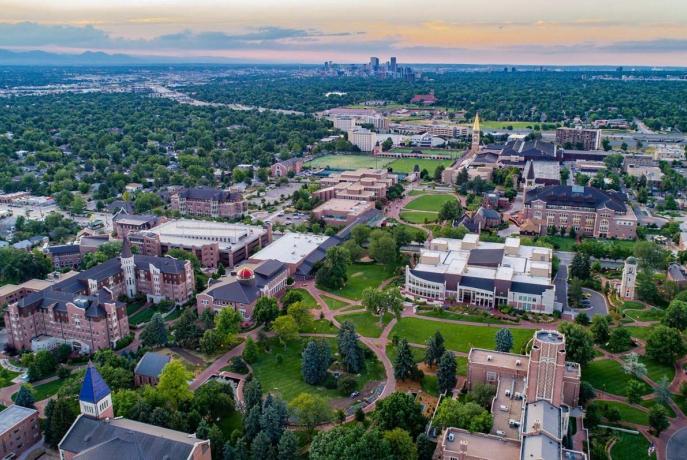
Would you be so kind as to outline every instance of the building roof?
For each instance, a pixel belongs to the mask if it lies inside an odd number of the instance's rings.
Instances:
[[[626,212],[627,208],[625,204],[625,195],[618,192],[608,191],[604,191],[593,187],[583,186],[553,185],[528,191],[526,195],[525,204],[530,204],[535,201],[542,200],[548,205],[561,206],[570,206],[597,209],[601,209],[605,207],[617,212]]]
[[[36,413],[37,413],[37,410],[13,404],[0,412],[0,435],[10,430],[22,421]]]
[[[244,246],[256,240],[266,233],[266,229],[260,226],[221,222],[204,221],[191,219],[174,219],[145,231],[136,233],[146,235],[157,235],[161,243],[172,246],[197,247],[208,244],[217,243],[219,250],[234,250]]]
[[[282,236],[255,254],[249,258],[256,260],[263,260],[274,259],[289,264],[296,264],[307,258],[312,252],[317,250],[329,237],[307,233],[301,233],[287,232]]]
[[[495,267],[501,264],[504,253],[504,248],[499,248],[497,249],[475,249],[471,251],[468,257],[468,264],[480,266]]]
[[[455,428],[446,428],[442,441],[442,446],[444,449],[444,458],[452,457],[457,459],[462,448],[469,459],[492,460],[520,460],[520,442],[488,434],[478,433],[471,433],[466,430]],[[549,460],[548,456],[544,460]]]
[[[316,264],[323,260],[326,255],[326,251],[331,247],[338,245],[342,243],[342,239],[336,236],[331,236],[323,242],[305,258],[298,268],[296,273],[303,276],[309,276]]]
[[[541,431],[545,432],[555,439],[562,439],[561,426],[561,409],[544,400],[526,403],[523,431],[525,433],[537,433]]]
[[[539,434],[537,435],[532,435],[524,436],[521,449],[521,459],[526,460],[536,460],[540,459],[544,460],[553,459],[560,459],[562,454],[562,447],[560,443],[545,434]]]
[[[674,263],[668,267],[668,274],[670,278],[674,281],[683,281],[687,280],[687,277],[685,273],[685,269],[678,264]]]
[[[146,352],[142,358],[140,359],[135,368],[134,373],[142,376],[158,378],[162,372],[163,368],[171,361],[171,357],[162,353],[150,352]]]
[[[153,459],[176,460],[188,460],[196,444],[206,442],[198,440],[194,436],[181,432],[122,418],[118,418],[110,420],[99,420],[82,415],[77,418],[59,446],[61,450],[77,453],[74,460],[142,460]]]
[[[158,221],[158,217],[154,215],[148,215],[144,214],[140,215],[130,214],[126,214],[122,213],[114,217],[113,221],[116,223],[128,225],[142,225],[148,223],[154,223]]]
[[[281,262],[273,260],[268,260],[253,268],[254,276],[251,280],[243,280],[236,276],[230,276],[211,285],[204,293],[210,295],[216,300],[228,303],[238,303],[248,305],[254,302],[259,296],[262,289],[273,279],[288,268]],[[241,270],[245,270],[249,267],[245,264]],[[265,265],[264,269],[260,268]]]
[[[188,200],[208,201],[231,202],[243,201],[243,196],[241,193],[228,191],[207,187],[197,187],[193,188],[184,188],[178,191],[179,196],[187,199]]]
[[[112,392],[102,377],[93,364],[90,361],[84,377],[79,395],[79,400],[93,404],[96,404]]]

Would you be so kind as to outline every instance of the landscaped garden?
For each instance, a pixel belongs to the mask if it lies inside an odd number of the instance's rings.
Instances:
[[[153,308],[146,308],[136,313],[129,317],[129,324],[132,326],[136,326],[140,324],[148,322],[156,312]]]
[[[8,369],[0,368],[0,388],[3,388],[9,386],[13,384],[12,380],[16,378],[19,374],[19,373],[7,370]]]
[[[614,435],[617,439],[611,450],[611,455],[613,459],[654,460],[657,458],[655,453],[650,456],[647,455],[650,444],[648,440],[641,434],[637,434],[618,432],[614,432]]]
[[[495,345],[495,335],[498,330],[498,327],[478,326],[455,323],[446,323],[416,318],[403,318],[396,323],[391,333],[407,339],[410,343],[424,344],[428,338],[438,330],[445,339],[445,345],[447,349],[457,351],[468,352],[472,347],[493,349]],[[511,328],[513,339],[513,352],[518,353],[523,350],[524,346],[532,337],[534,329]]]
[[[324,289],[327,291],[343,297],[355,300],[360,300],[364,289],[368,287],[379,287],[382,282],[394,275],[394,273],[390,271],[384,266],[377,264],[353,263],[347,269],[348,280],[346,284],[342,289],[336,290]]]
[[[675,370],[674,366],[667,365],[662,363],[660,363],[645,356],[640,356],[640,362],[644,364],[647,370],[647,375],[651,380],[655,382],[659,382],[664,375],[670,383],[675,376]]]
[[[319,309],[320,307],[316,300],[313,297],[306,289],[300,288],[291,288],[288,292],[295,292],[299,293],[302,297],[301,303],[307,307],[311,309]]]
[[[444,204],[452,200],[456,200],[456,196],[449,194],[434,194],[430,193],[419,196],[407,204],[401,211],[400,215],[401,219],[411,223],[422,224],[426,222],[433,222],[437,220],[439,212]]]
[[[621,396],[625,396],[628,381],[635,379],[643,385],[643,390],[642,394],[648,394],[652,392],[651,387],[646,383],[627,374],[619,363],[613,360],[607,359],[598,359],[590,362],[583,370],[582,379],[590,383],[595,388],[613,394]]]
[[[443,309],[433,308],[429,310],[419,310],[418,315],[442,319],[461,321],[477,322],[481,323],[496,324],[508,324],[508,322],[494,317],[487,312],[481,314],[456,312]]]
[[[641,425],[649,425],[649,414],[648,412],[618,401],[595,400],[590,403],[590,406],[606,406],[610,409],[617,409],[620,415],[620,420],[624,422],[633,423]]]
[[[323,299],[330,309],[335,310],[337,310],[350,306],[350,304],[342,301],[338,299],[324,295],[321,295],[322,300]]]
[[[393,317],[393,315],[389,313],[385,314],[382,319],[382,324],[380,325],[379,317],[375,316],[368,312],[360,312],[356,313],[345,314],[337,316],[337,320],[342,323],[349,320],[355,327],[357,332],[362,336],[375,338],[380,336],[384,326],[390,322]]]

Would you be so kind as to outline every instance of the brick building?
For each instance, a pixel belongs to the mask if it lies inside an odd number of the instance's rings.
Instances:
[[[121,213],[113,217],[113,225],[116,237],[122,239],[128,236],[129,233],[133,232],[137,232],[149,229],[158,225],[160,218],[154,215],[141,215]]]
[[[581,150],[599,150],[601,146],[601,131],[597,129],[566,128],[562,127],[556,129],[556,143],[561,146]]]
[[[171,357],[162,353],[154,352],[146,352],[137,364],[134,370],[134,381],[136,386],[148,385],[155,386],[158,384],[160,376],[165,366],[171,361]]]
[[[16,405],[11,405],[0,413],[0,458],[5,459],[9,459],[18,457],[28,449],[37,443],[42,437],[37,410]]]
[[[234,192],[204,187],[196,188],[182,188],[171,193],[170,198],[170,203],[173,210],[178,211],[183,215],[210,217],[235,218],[241,217],[248,209],[247,202],[240,192]]]
[[[151,301],[169,300],[181,305],[191,298],[195,283],[191,262],[171,258],[155,257],[132,254],[126,239],[121,255],[62,281],[55,283],[40,291],[31,293],[9,305],[4,317],[8,330],[8,342],[18,349],[48,349],[67,342],[75,351],[89,352],[114,346],[116,342],[129,334],[129,326],[126,311],[126,304],[117,300],[122,293],[132,299],[139,293],[144,295]]]
[[[321,188],[312,194],[324,202],[334,198],[353,200],[362,200],[373,201],[385,199],[388,188],[392,186],[398,182],[398,176],[383,169],[360,169],[352,171],[346,171],[339,173],[334,173],[327,177],[320,179],[319,183]]]
[[[314,219],[321,220],[326,224],[336,227],[347,226],[368,213],[375,210],[375,206],[373,202],[369,201],[356,200],[356,201],[345,199],[336,198],[325,202],[312,210],[312,215]]]
[[[56,269],[73,268],[77,268],[81,262],[82,256],[79,245],[75,244],[68,244],[66,245],[49,246],[44,249],[44,252],[51,261],[54,268]]]
[[[527,191],[524,206],[524,220],[530,220],[540,234],[546,234],[548,227],[566,228],[569,234],[570,229],[574,229],[576,234],[582,234],[589,237],[602,238],[635,239],[636,235],[637,219],[631,207],[626,205],[624,195],[618,192],[601,190],[593,187],[560,185],[545,187]]]
[[[290,171],[296,174],[300,173],[303,168],[304,162],[303,158],[298,157],[295,157],[272,164],[270,168],[272,177],[282,177],[287,176]]]

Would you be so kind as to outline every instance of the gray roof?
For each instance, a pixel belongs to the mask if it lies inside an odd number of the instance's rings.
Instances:
[[[242,193],[226,191],[207,187],[196,187],[194,188],[189,188],[181,189],[178,193],[180,197],[183,197],[189,200],[212,201],[217,201],[221,202],[230,201],[234,202],[243,200]]]
[[[540,434],[536,435],[525,436],[523,439],[521,449],[521,459],[532,460],[538,460],[561,459],[561,444],[557,441],[544,434]]]
[[[50,254],[55,255],[59,255],[79,253],[80,249],[79,245],[70,244],[67,245],[50,246],[44,249]]]
[[[126,419],[114,419],[109,421],[99,420],[81,415],[74,423],[58,447],[63,450],[76,453],[75,460],[144,460],[151,459],[186,460],[190,455],[196,443],[203,442],[185,433]]]
[[[319,247],[309,254],[299,266],[296,273],[302,276],[306,276],[310,275],[313,268],[316,264],[325,258],[327,249],[342,243],[342,239],[336,236],[332,236],[319,245]]]
[[[683,281],[687,279],[683,267],[678,264],[672,263],[668,268],[668,272],[671,278],[675,281]]]
[[[139,225],[149,223],[153,223],[157,221],[158,217],[154,215],[139,215],[125,214],[121,213],[116,216],[113,220],[117,223],[122,223],[132,225]]]
[[[494,291],[495,283],[493,279],[481,278],[475,277],[463,276],[460,280],[459,285],[462,287],[466,287],[484,290],[487,291]]]
[[[146,352],[137,364],[134,373],[142,376],[158,378],[160,375],[164,367],[170,362],[171,358],[170,356],[160,353],[152,352]]]
[[[550,285],[535,284],[515,281],[511,283],[510,290],[514,292],[526,294],[541,295],[548,289],[552,289],[554,288]]]
[[[582,207],[594,209],[599,209],[606,207],[617,212],[626,212],[625,195],[618,192],[608,191],[604,191],[593,187],[589,187],[561,185],[553,185],[532,190],[527,192],[525,202],[526,205],[531,205],[532,202],[538,200],[544,201],[548,205]]]
[[[556,439],[562,439],[561,428],[561,410],[547,401],[541,400],[526,405],[525,409],[524,428],[523,426],[524,433],[532,433],[540,430],[545,432]],[[535,427],[535,423],[539,423],[539,428]]]
[[[215,299],[230,303],[251,304],[258,298],[261,290],[265,286],[275,277],[287,269],[284,263],[269,258],[254,270],[254,279],[247,281],[234,280],[217,285],[217,287],[210,289],[207,293]],[[268,266],[263,270],[260,269],[265,265]]]
[[[429,272],[422,271],[416,270],[410,270],[413,275],[424,280],[436,283],[445,283],[445,277],[443,273]]]
[[[501,264],[503,259],[504,249],[474,249],[470,252],[468,260],[468,265],[484,266],[489,267],[496,267]]]
[[[23,407],[24,406],[12,405],[0,412],[0,435],[11,429],[19,423],[37,412],[37,410]]]

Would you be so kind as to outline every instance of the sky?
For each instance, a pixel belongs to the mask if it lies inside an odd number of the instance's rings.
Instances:
[[[208,57],[281,63],[320,63],[326,60],[342,63],[367,62],[370,56],[378,56],[382,62],[395,55],[400,63],[445,63],[567,65],[687,65],[687,0],[489,0],[475,1],[451,0],[174,0],[0,0],[0,48],[15,50],[39,50],[74,53],[90,50],[146,56]]]

